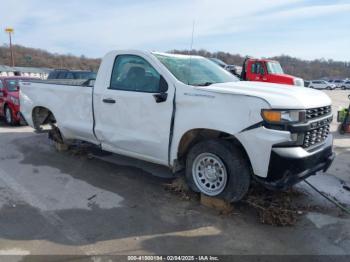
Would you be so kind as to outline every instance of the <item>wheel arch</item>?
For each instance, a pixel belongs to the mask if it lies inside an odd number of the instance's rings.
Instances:
[[[33,127],[38,130],[42,130],[42,126],[50,124],[56,123],[56,119],[52,111],[49,109],[45,107],[41,106],[35,106],[32,111],[32,115]]]
[[[218,130],[214,129],[202,128],[195,128],[197,129],[192,129],[185,132],[182,136],[177,146],[177,158],[176,162],[177,166],[176,169],[181,169],[185,167],[186,161],[186,156],[190,149],[196,144],[204,140],[215,139],[222,139],[228,141],[241,151],[244,156],[247,160],[250,166],[252,166],[249,156],[246,151],[246,150],[242,144],[234,135]]]

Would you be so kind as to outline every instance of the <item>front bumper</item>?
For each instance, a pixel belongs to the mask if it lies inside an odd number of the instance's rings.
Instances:
[[[318,148],[310,152],[307,151],[300,147],[287,147],[273,148],[271,155],[268,172],[268,176],[264,179],[260,178],[255,178],[261,183],[269,189],[277,189],[282,190],[288,188],[310,176],[315,174],[320,171],[325,172],[331,165],[335,157],[335,155],[332,150],[333,139],[330,134],[326,141]]]

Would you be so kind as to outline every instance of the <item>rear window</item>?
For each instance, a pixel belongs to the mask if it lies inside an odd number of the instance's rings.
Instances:
[[[96,79],[96,73],[92,72],[74,72],[74,78],[77,79]]]
[[[57,71],[55,72],[51,72],[48,77],[48,79],[96,79],[96,73],[92,72],[88,72],[80,71],[77,72],[73,71]]]

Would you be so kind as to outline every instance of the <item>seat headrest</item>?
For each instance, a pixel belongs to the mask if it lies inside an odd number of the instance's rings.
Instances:
[[[128,78],[133,77],[141,77],[145,76],[145,69],[141,67],[131,67],[128,72]]]

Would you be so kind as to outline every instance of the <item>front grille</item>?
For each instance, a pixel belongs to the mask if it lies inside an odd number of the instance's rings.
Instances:
[[[321,107],[317,108],[309,109],[306,110],[306,118],[307,120],[311,120],[317,118],[330,114],[332,110],[331,107],[332,106],[324,106],[326,107]]]
[[[317,144],[324,142],[328,136],[330,129],[330,125],[324,125],[324,126],[314,129],[310,130],[305,133],[303,145],[304,148],[308,148]]]

